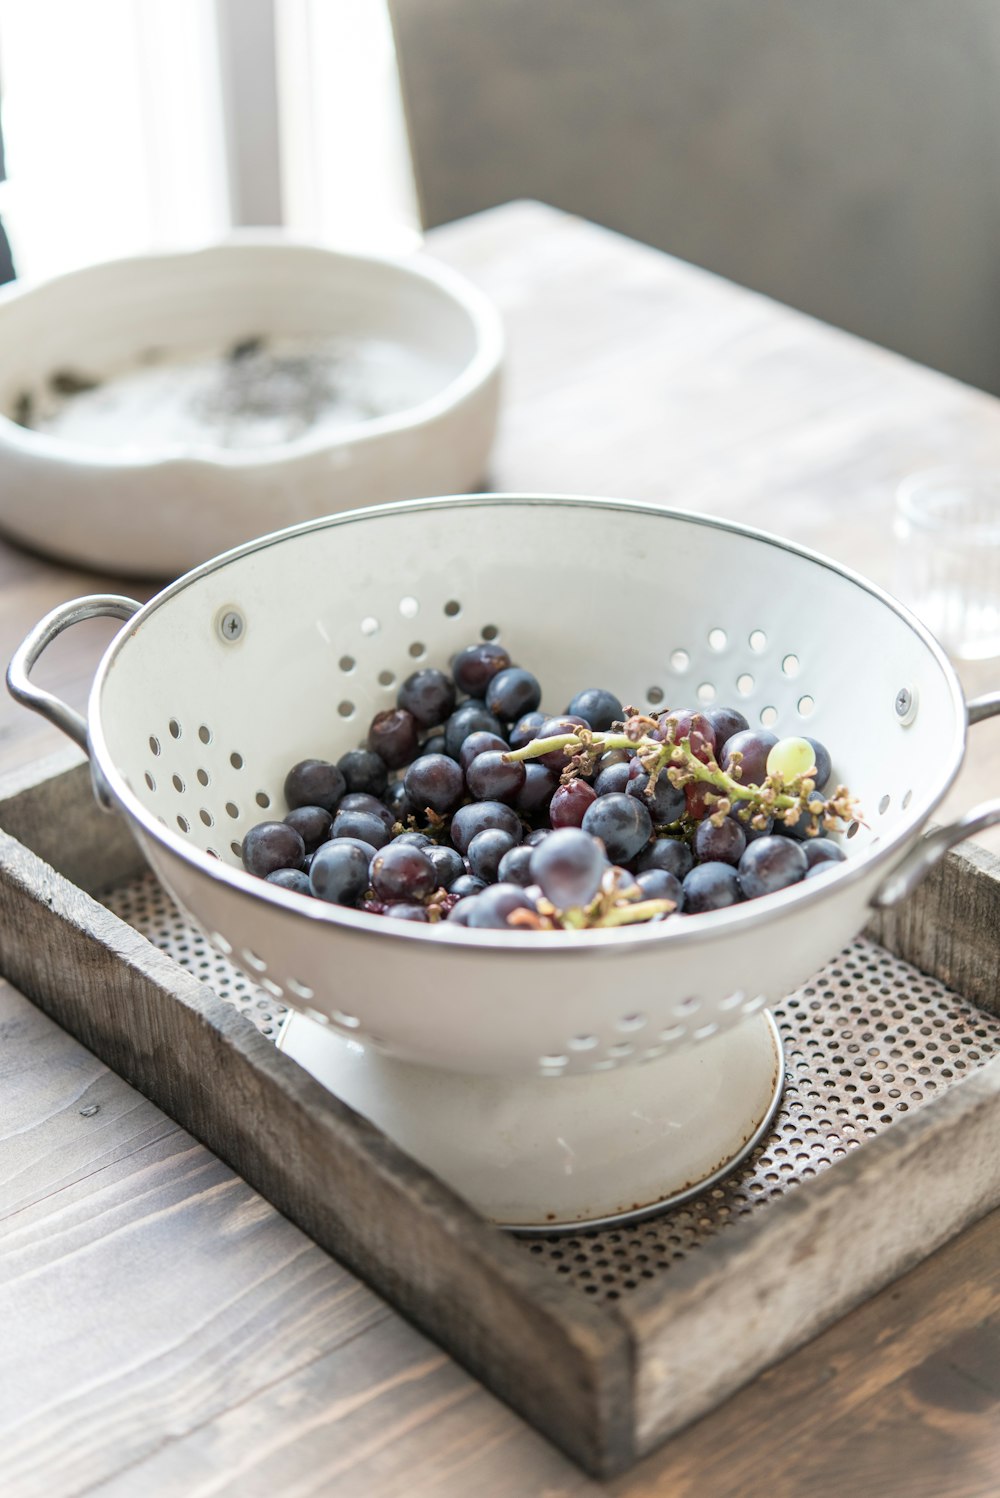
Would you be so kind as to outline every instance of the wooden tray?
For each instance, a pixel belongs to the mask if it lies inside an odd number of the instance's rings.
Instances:
[[[594,1475],[614,1475],[1000,1202],[1000,861],[972,846],[949,856],[900,912],[880,917],[863,939],[777,1008],[789,1065],[789,1090],[772,1136],[738,1174],[685,1208],[637,1226],[543,1241],[516,1239],[497,1231],[275,1047],[284,1012],[239,976],[189,928],[147,872],[123,822],[96,808],[86,766],[61,759],[0,784],[0,967],[13,984],[216,1153],[327,1250],[348,1264]]]

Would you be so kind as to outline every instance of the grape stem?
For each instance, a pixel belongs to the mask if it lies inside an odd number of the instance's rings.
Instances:
[[[678,741],[653,739],[645,730],[647,724],[656,728],[655,721],[636,716],[619,732],[596,733],[586,729],[531,741],[519,750],[505,752],[503,759],[510,762],[530,760],[562,749],[568,761],[563,778],[572,778],[610,749],[634,749],[649,778],[646,795],[653,795],[657,776],[665,772],[673,785],[681,787],[696,781],[712,788],[713,820],[718,824],[736,802],[747,802],[747,812],[740,812],[741,819],[757,816],[774,817],[793,827],[803,814],[832,831],[849,822],[861,819],[856,804],[845,787],[838,787],[830,798],[815,797],[814,768],[786,782],[778,775],[768,775],[762,784],[745,783],[719,766],[713,756],[706,763],[696,755],[687,736]],[[733,767],[739,769],[740,755],[733,755]]]

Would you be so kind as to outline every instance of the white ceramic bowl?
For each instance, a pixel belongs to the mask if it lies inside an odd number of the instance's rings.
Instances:
[[[254,232],[213,247],[102,263],[0,295],[0,527],[15,540],[61,559],[120,574],[168,577],[263,533],[317,517],[392,499],[474,490],[481,485],[496,423],[503,338],[499,315],[485,297],[455,273],[423,256],[397,261],[293,243],[280,235]],[[110,445],[19,424],[26,396],[34,412],[52,400],[53,376],[66,371],[105,380],[154,360],[160,369],[204,349],[222,352],[255,336],[267,339],[369,339],[424,362],[418,400],[383,414],[363,417],[335,431],[317,429],[270,446],[228,448],[211,442],[133,440]]]

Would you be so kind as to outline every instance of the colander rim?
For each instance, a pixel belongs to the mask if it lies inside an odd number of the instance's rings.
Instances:
[[[220,553],[174,580],[139,608],[110,643],[96,670],[88,702],[88,735],[92,759],[115,799],[145,834],[171,854],[240,895],[357,935],[378,935],[380,940],[425,941],[487,952],[582,953],[605,949],[620,952],[647,942],[692,943],[712,934],[720,938],[796,909],[814,908],[833,890],[842,890],[890,863],[913,840],[954,781],[964,757],[967,716],[965,697],[956,671],[937,640],[905,606],[864,576],[820,553],[753,526],[715,516],[642,501],[564,494],[500,492],[414,499],[358,508],[283,528]],[[955,709],[955,735],[947,754],[944,745],[937,762],[944,767],[933,794],[917,798],[896,830],[878,845],[840,863],[826,878],[803,881],[778,893],[675,921],[582,931],[506,931],[400,921],[328,903],[275,886],[202,851],[160,822],[141,802],[111,759],[101,720],[100,697],[114,662],[147,617],[196,582],[236,560],[307,533],[407,512],[496,505],[512,501],[521,504],[614,510],[650,514],[724,531],[775,547],[827,568],[884,604],[916,634],[940,668]]]

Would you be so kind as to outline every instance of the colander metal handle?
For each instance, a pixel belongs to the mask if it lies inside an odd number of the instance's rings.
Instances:
[[[128,620],[141,608],[141,604],[124,596],[100,594],[71,600],[55,608],[37,624],[14,653],[7,671],[7,686],[12,696],[20,703],[38,713],[66,734],[86,752],[89,748],[86,718],[51,693],[30,683],[30,673],[40,656],[56,637],[72,625],[94,617],[109,617]]]
[[[922,838],[885,879],[872,899],[874,908],[888,908],[907,898],[927,874],[949,849],[991,826],[1000,824],[1000,800],[985,803],[972,809],[954,822],[936,829]],[[1000,692],[993,692],[967,702],[967,720],[970,727],[1000,713]]]

